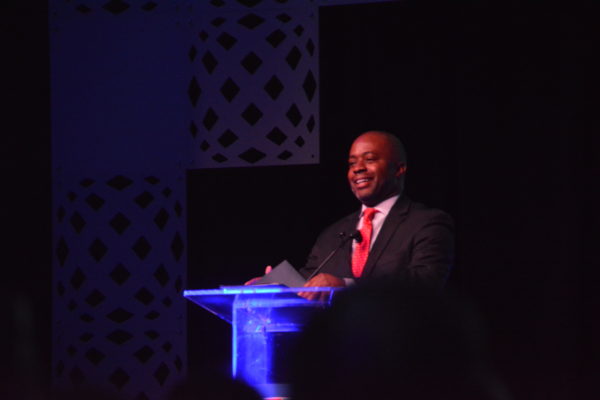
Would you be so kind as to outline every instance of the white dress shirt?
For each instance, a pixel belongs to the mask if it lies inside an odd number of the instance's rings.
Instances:
[[[385,220],[391,209],[397,200],[401,196],[397,195],[389,198],[372,207],[379,212],[375,213],[372,222],[372,231],[370,245],[371,249],[382,227]],[[363,218],[364,210],[368,207],[363,204],[361,210],[358,223],[356,229],[359,231],[363,224]],[[356,245],[356,241],[353,241],[353,251]]]

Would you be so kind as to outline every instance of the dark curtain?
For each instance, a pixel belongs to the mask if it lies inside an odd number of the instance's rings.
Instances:
[[[347,187],[345,172],[347,150],[354,136],[367,129],[386,129],[399,135],[407,146],[409,161],[407,192],[413,199],[450,211],[457,224],[457,263],[449,286],[470,298],[483,317],[494,366],[516,398],[543,399],[574,398],[589,391],[593,372],[591,361],[597,349],[591,330],[596,324],[590,297],[594,289],[590,281],[595,269],[593,247],[598,231],[591,188],[598,182],[597,166],[598,140],[593,134],[592,56],[594,52],[592,10],[534,2],[476,2],[418,1],[320,8],[321,164],[317,166],[206,171],[192,171],[189,176],[190,210],[190,285],[203,286],[239,282],[261,273],[264,266],[287,258],[300,267],[315,237],[324,226],[358,207]],[[209,349],[197,349],[206,356]]]

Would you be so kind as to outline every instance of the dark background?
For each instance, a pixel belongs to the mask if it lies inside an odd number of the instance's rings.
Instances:
[[[494,2],[411,1],[387,4],[322,7],[320,14],[321,165],[196,171],[188,172],[189,258],[188,288],[200,288],[242,282],[285,258],[300,267],[320,229],[358,207],[344,181],[346,153],[352,138],[365,129],[385,129],[399,134],[409,152],[408,194],[414,199],[446,210],[456,219],[458,263],[449,286],[471,298],[484,319],[493,361],[517,399],[574,399],[592,393],[592,378],[596,376],[598,307],[596,298],[598,218],[596,214],[599,152],[596,79],[597,69],[591,61],[597,51],[595,15],[599,6],[557,6],[544,2]],[[4,129],[2,136],[2,209],[4,262],[1,305],[10,319],[16,309],[27,322],[25,332],[4,329],[3,359],[44,383],[49,380],[51,271],[51,192],[47,12],[46,5],[11,1],[2,16],[3,64]],[[205,364],[225,369],[229,345],[228,328],[222,321],[190,307],[190,356],[192,367]]]

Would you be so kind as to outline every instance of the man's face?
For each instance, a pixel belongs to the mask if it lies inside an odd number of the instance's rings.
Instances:
[[[349,164],[347,175],[352,192],[362,203],[368,206],[373,206],[394,195],[399,193],[400,189],[399,177],[404,174],[406,169],[405,164],[395,156],[391,141],[385,135],[369,132],[358,137],[352,145],[349,154]]]

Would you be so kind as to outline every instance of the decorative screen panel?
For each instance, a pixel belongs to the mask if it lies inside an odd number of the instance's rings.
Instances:
[[[136,177],[117,175],[107,179],[83,178],[69,184],[58,181],[56,185],[55,223],[54,352],[53,373],[56,383],[62,386],[90,385],[109,387],[130,398],[155,398],[168,387],[182,378],[186,358],[184,317],[185,305],[181,294],[184,286],[185,244],[184,188],[182,184],[173,185],[173,179],[160,179],[156,176]]]
[[[188,129],[195,141],[194,168],[318,163],[318,43],[317,32],[318,18],[316,8],[311,2],[302,2],[301,6],[291,7],[292,2],[258,1],[240,2],[207,2],[200,12],[199,23],[188,53],[189,61],[193,66],[194,74],[190,79],[188,94],[193,113]]]

